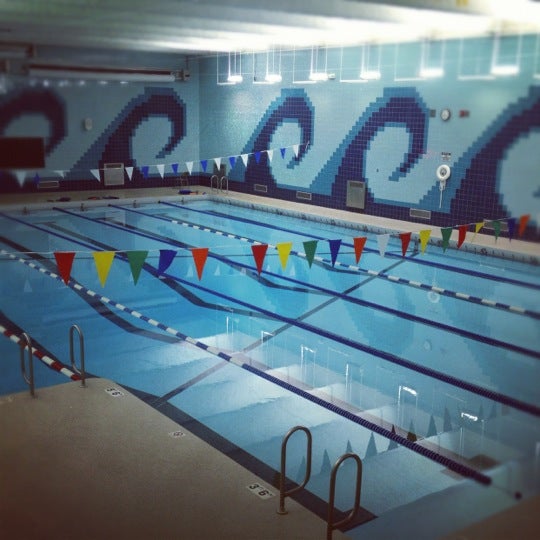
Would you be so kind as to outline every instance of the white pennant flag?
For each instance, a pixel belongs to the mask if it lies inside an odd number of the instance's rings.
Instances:
[[[299,149],[299,145],[297,144],[292,146],[295,157],[298,157]]]
[[[125,167],[125,170],[127,174],[130,181],[132,180],[132,176],[134,168],[135,167]]]
[[[248,163],[248,160],[249,154],[241,154],[241,158],[245,166],[247,167]]]
[[[100,170],[98,169],[91,169],[91,172],[95,178],[99,181],[101,181],[100,174]]]
[[[65,172],[66,171],[60,170],[54,170],[53,172],[57,173],[61,178],[64,178]]]
[[[164,175],[164,164],[157,164],[156,167],[162,179],[163,179]]]
[[[21,188],[23,186],[27,172],[25,171],[15,171],[15,174],[17,178],[18,182]]]
[[[385,255],[386,248],[390,237],[390,234],[386,233],[387,234],[383,234],[377,235],[377,239],[379,250],[381,257],[384,257]]]
[[[273,154],[273,150],[267,150],[266,153],[267,151],[268,161],[271,162],[272,162]]]
[[[191,162],[186,162],[186,166],[189,174],[191,175],[192,174],[193,166],[193,161],[189,161]]]
[[[214,157],[214,162],[218,170],[220,169],[221,161],[222,158],[220,157],[216,157],[215,159]]]

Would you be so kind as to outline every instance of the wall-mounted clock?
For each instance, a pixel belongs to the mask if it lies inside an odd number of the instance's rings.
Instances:
[[[443,121],[447,121],[449,120],[451,116],[451,112],[450,109],[446,108],[445,108],[441,110],[440,115],[440,116]]]

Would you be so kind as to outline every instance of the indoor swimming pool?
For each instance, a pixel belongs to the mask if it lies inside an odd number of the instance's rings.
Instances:
[[[377,235],[352,224],[331,224],[202,197],[138,204],[104,200],[102,205],[67,205],[50,209],[1,212],[0,260],[2,265],[0,324],[3,334],[0,344],[0,395],[27,389],[20,372],[18,336],[25,331],[46,362],[34,361],[36,387],[59,384],[77,376],[70,370],[69,328],[76,323],[84,334],[86,373],[118,382],[167,415],[176,409],[214,435],[216,445],[235,449],[268,475],[280,469],[280,444],[291,426],[308,426],[313,436],[312,478],[306,487],[314,500],[327,500],[330,469],[340,455],[352,451],[363,459],[362,507],[381,519],[441,504],[453,528],[488,516],[540,492],[540,273],[535,265],[430,245],[423,253],[412,240],[404,257],[399,235],[391,235],[383,257]],[[291,481],[302,482],[305,465],[305,440],[300,432],[291,438],[286,470]],[[339,472],[336,506],[344,511],[351,507],[354,491],[352,468],[345,464]],[[67,285],[60,276],[55,253],[75,253]],[[352,538],[364,538],[376,519],[348,532]],[[426,539],[450,531],[443,522],[428,529]],[[456,516],[440,501],[458,501],[461,514]],[[358,249],[358,238],[367,238],[361,254]],[[474,510],[462,510],[474,501]]]

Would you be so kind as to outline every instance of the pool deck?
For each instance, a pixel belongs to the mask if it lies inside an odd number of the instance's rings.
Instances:
[[[37,389],[35,399],[27,392],[0,397],[0,473],[0,538],[103,539],[109,538],[151,539],[267,539],[325,539],[326,523],[290,498],[286,499],[287,516],[278,515],[279,492],[223,454],[110,380],[91,378],[83,389],[78,382],[70,382],[53,387]],[[257,493],[262,489],[250,489],[255,483],[267,487],[275,496],[263,499]],[[334,539],[347,538],[340,531],[334,531]]]

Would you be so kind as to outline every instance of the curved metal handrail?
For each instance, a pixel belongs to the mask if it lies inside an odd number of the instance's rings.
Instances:
[[[78,325],[74,324],[70,327],[69,335],[70,345],[70,359],[73,370],[81,376],[81,387],[86,387],[85,378],[85,368],[84,345],[84,339],[83,334],[81,329]],[[80,360],[81,366],[80,371],[77,367],[75,362],[74,347],[73,337],[75,330],[79,336],[79,344]]]
[[[327,540],[331,540],[332,536],[333,530],[350,522],[356,514],[360,505],[360,498],[362,475],[362,462],[358,455],[351,453],[347,453],[338,458],[331,471],[330,484],[330,489],[328,505],[327,532]],[[337,472],[342,463],[346,460],[351,458],[356,462],[357,466],[355,497],[354,505],[350,513],[344,518],[342,520],[335,523],[333,522],[334,516],[335,488]]]
[[[304,488],[308,482],[311,474],[312,450],[312,435],[308,428],[301,426],[297,426],[292,428],[291,428],[284,438],[281,447],[281,469],[279,486],[280,490],[279,508],[278,508],[277,513],[283,515],[288,513],[285,507],[285,498]],[[306,471],[305,478],[301,485],[296,486],[288,491],[285,491],[286,470],[286,446],[289,439],[296,431],[301,431],[305,432],[307,440],[307,448]]]
[[[228,177],[226,176],[222,176],[220,180],[220,190],[223,191],[223,185],[224,181],[226,185],[226,192],[228,195],[229,189],[228,182]]]
[[[216,191],[219,191],[219,177],[215,174],[211,176],[210,183],[210,187],[213,192],[214,186],[214,180],[215,178],[216,187]]]
[[[32,344],[30,336],[26,333],[22,333],[19,344],[20,344],[20,357],[21,369],[24,380],[29,385],[31,397],[35,397],[34,380],[33,359]],[[27,347],[28,351],[29,375],[27,376],[24,356],[24,352]]]

